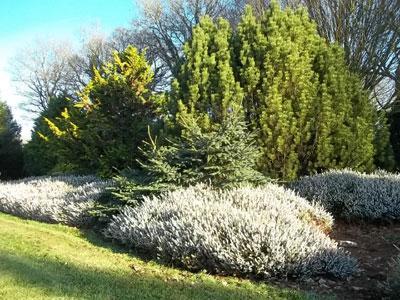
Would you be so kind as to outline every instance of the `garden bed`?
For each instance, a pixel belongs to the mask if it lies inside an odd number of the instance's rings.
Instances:
[[[392,271],[392,264],[393,260],[399,253],[396,247],[400,247],[400,223],[388,225],[356,224],[352,224],[341,222],[337,222],[331,235],[337,241],[358,260],[360,269],[359,272],[345,281],[335,280],[327,278],[313,278],[301,283],[287,282],[280,282],[280,285],[309,291],[312,290],[319,294],[334,294],[337,299],[383,299],[388,298],[387,282],[388,276]]]

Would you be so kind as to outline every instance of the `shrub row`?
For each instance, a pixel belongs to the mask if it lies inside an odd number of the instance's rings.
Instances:
[[[380,171],[369,175],[349,170],[334,170],[325,173],[302,178],[290,186],[300,195],[312,201],[316,201],[335,216],[349,220],[382,221],[389,221],[400,220],[400,175]]]
[[[89,211],[93,206],[95,202],[102,194],[110,182],[102,181],[95,177],[91,176],[59,176],[55,177],[43,177],[27,178],[22,180],[5,182],[0,182],[0,211],[22,217],[40,221],[68,224],[74,226],[80,226],[84,225],[90,221]]]
[[[332,217],[318,205],[309,204],[306,200],[299,197],[293,192],[273,184],[269,184],[263,187],[255,188],[244,187],[227,190],[218,190],[202,185],[171,191],[158,196],[146,197],[140,206],[124,208],[120,214],[114,217],[104,232],[105,236],[119,241],[138,250],[143,250],[164,261],[193,270],[206,270],[220,274],[249,275],[264,277],[279,276],[310,276],[318,274],[327,274],[342,278],[352,273],[356,266],[355,260],[338,248],[336,243],[324,233],[332,224]]]

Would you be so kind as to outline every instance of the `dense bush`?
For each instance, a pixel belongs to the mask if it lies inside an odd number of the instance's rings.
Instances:
[[[146,251],[167,262],[194,270],[205,270],[222,274],[253,275],[262,277],[279,276],[311,276],[317,274],[327,274],[339,277],[346,277],[354,271],[355,261],[344,252],[324,233],[332,224],[332,217],[317,205],[312,205],[292,192],[276,185],[270,184],[258,188],[242,187],[229,190],[214,190],[207,186],[199,185],[166,193],[161,196],[146,197],[142,205],[133,208],[126,206],[119,215],[115,216],[105,230],[105,235],[137,249]]]
[[[312,176],[302,178],[291,185],[300,195],[308,199],[319,203],[335,216],[349,220],[385,221],[400,220],[400,175],[388,173],[382,171],[371,174],[367,174],[346,170],[332,171]]]
[[[16,181],[0,182],[0,211],[22,217],[47,222],[62,223],[75,226],[80,226],[84,225],[90,221],[89,211],[93,206],[95,201],[101,196],[105,188],[111,183],[102,181],[92,176],[60,176],[56,177],[34,177]]]

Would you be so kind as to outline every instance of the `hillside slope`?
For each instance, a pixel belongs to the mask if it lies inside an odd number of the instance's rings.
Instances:
[[[59,225],[45,224],[33,221],[28,221],[0,213],[0,299],[186,299],[303,299],[305,296],[295,291],[284,290],[263,284],[250,283],[250,281],[227,277],[217,277],[204,274],[195,274],[163,266],[153,262],[147,262],[124,253],[110,244],[104,243],[91,232],[81,232],[77,229]]]

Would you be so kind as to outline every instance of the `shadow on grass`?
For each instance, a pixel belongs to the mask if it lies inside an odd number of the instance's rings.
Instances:
[[[110,250],[114,253],[123,254],[127,254],[132,257],[138,258],[146,262],[154,261],[154,256],[151,255],[151,253],[143,251],[138,251],[134,249],[127,247],[127,246],[107,238],[101,235],[101,229],[97,230],[86,228],[82,228],[78,231],[80,231],[82,238],[86,240],[91,244],[96,246]],[[171,267],[171,264],[165,264],[161,261],[155,261],[159,264],[161,264],[167,267]]]
[[[298,294],[281,290],[279,292],[271,290],[271,294],[262,295],[255,291],[251,291],[233,286],[229,287],[216,284],[212,282],[200,281],[191,282],[187,281],[178,281],[150,274],[118,274],[114,272],[101,271],[88,267],[83,268],[48,257],[40,258],[29,256],[18,256],[5,252],[0,252],[0,275],[11,277],[14,283],[16,292],[21,287],[32,288],[51,298],[60,297],[73,297],[81,299],[255,299],[259,298],[284,299],[301,299]],[[13,297],[12,289],[11,294],[6,296]]]

